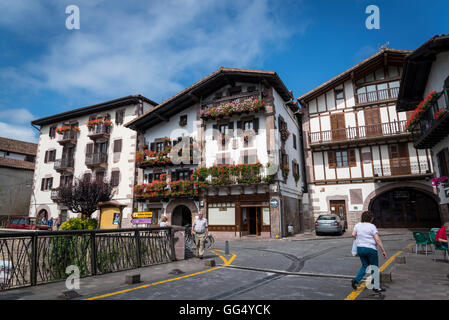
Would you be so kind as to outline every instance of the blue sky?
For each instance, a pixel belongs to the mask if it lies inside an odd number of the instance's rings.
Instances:
[[[9,137],[33,142],[37,141],[37,132],[30,124],[30,120],[131,94],[141,94],[157,102],[161,102],[215,70],[220,66],[275,70],[296,97],[312,89],[377,51],[379,46],[388,42],[390,48],[415,49],[434,35],[449,33],[448,15],[449,0],[420,1],[408,0],[284,0],[198,0],[160,1],[138,0],[121,1],[115,0],[1,0],[0,5],[0,136]],[[366,15],[365,10],[368,5],[377,5],[380,10],[380,30],[368,30],[365,26]],[[65,23],[67,16],[65,10],[68,5],[77,5],[80,10],[80,30],[66,30]]]

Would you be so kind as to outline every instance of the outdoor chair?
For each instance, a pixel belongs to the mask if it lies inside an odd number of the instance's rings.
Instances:
[[[439,251],[443,251],[445,256],[446,259],[446,256],[449,262],[449,253],[447,248],[445,247],[439,246],[437,245],[436,236],[436,231],[432,231],[429,233],[429,237],[434,246],[434,252],[435,254],[433,260],[436,261],[436,252]]]
[[[427,256],[428,249],[427,248],[429,243],[431,245],[432,243],[428,236],[420,232],[413,232],[413,236],[416,242],[416,255],[418,252],[418,246],[422,246],[421,247],[425,245],[426,246],[426,250],[425,251]],[[431,249],[431,246],[430,247]]]

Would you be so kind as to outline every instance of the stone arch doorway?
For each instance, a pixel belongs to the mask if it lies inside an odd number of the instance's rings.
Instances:
[[[42,220],[48,221],[48,214],[47,210],[43,209],[39,211],[37,217],[37,222],[40,224]]]
[[[375,218],[374,224],[380,228],[424,228],[439,227],[441,223],[438,205],[434,198],[429,195],[425,192],[413,188],[403,187],[399,187],[383,192],[371,200],[369,208],[373,213]]]
[[[192,214],[190,210],[187,206],[182,205],[178,205],[173,211],[171,219],[171,224],[173,225],[184,226],[192,224]]]

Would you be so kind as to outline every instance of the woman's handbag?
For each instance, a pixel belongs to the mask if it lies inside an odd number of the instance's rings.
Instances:
[[[357,256],[357,241],[355,240],[354,239],[351,252],[352,256],[355,256],[353,257]]]

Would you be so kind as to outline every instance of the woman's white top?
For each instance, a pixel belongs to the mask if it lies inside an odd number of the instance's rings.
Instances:
[[[160,222],[160,227],[167,227],[168,226],[168,222]]]
[[[357,247],[363,247],[370,248],[376,250],[377,250],[377,244],[374,238],[374,235],[379,232],[374,224],[364,222],[360,222],[355,225],[354,230],[356,234]]]

